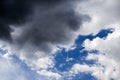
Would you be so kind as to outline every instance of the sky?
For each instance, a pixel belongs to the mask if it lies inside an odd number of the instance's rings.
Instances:
[[[27,1],[21,0],[1,0],[0,3],[0,80],[120,80],[120,51],[119,47],[120,39],[120,15],[119,17],[120,11],[120,5],[119,0],[25,0]]]

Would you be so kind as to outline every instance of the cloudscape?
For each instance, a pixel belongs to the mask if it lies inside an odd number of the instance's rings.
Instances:
[[[120,36],[119,19],[120,21],[119,15],[120,11],[119,10],[120,7],[119,0],[1,0],[0,3],[0,80],[120,80],[120,62],[119,64],[120,57],[119,50]]]

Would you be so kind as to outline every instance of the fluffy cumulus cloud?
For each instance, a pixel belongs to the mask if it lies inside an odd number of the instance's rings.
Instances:
[[[109,80],[113,79],[118,80],[120,79],[119,75],[120,71],[119,67],[120,67],[119,63],[120,65],[120,63],[116,62],[115,60],[108,57],[102,54],[89,54],[86,58],[86,60],[96,60],[96,63],[95,64],[91,66],[92,65],[82,64],[78,64],[78,63],[74,65],[73,66],[70,71],[70,74],[75,75],[81,73],[89,73],[93,76],[98,80]]]
[[[94,50],[98,50],[100,54],[101,55],[95,54],[94,55],[92,54],[88,55],[87,59],[90,60],[90,59],[94,59],[99,60],[97,61],[101,64],[100,65],[104,66],[105,70],[102,74],[100,79],[108,80],[112,78],[113,76],[113,79],[119,80],[120,78],[119,76],[120,70],[119,71],[120,67],[119,69],[120,65],[119,61],[120,59],[120,55],[119,51],[120,51],[119,47],[120,35],[120,30],[119,25],[114,25],[116,26],[113,33],[109,34],[106,38],[98,38],[98,37],[94,39],[91,41],[87,39],[86,41],[85,39],[84,45],[85,49],[89,51]],[[100,74],[96,74],[95,76],[99,76],[98,75],[100,76]]]
[[[9,56],[6,57],[6,55],[9,53],[4,53],[6,54],[1,54],[0,57],[0,79],[3,80],[29,80],[27,79],[31,80],[35,79],[35,78],[30,76],[34,74],[30,74],[32,73],[28,71],[21,66],[21,64],[15,61],[14,60],[12,57],[11,55],[11,57]],[[42,77],[41,75],[41,79],[45,79]],[[3,50],[0,50],[0,54],[1,52]],[[36,80],[37,80],[37,76],[36,76]]]
[[[50,71],[44,70],[40,70],[42,71],[38,71],[39,74],[45,76],[47,80],[62,80],[62,76],[58,73],[57,73]]]
[[[92,20],[87,24],[86,22],[82,28],[81,26],[80,33],[83,34],[89,34],[93,33],[95,34],[99,32],[99,30],[107,28],[112,27],[111,24],[118,24],[120,20],[119,14],[120,12],[119,8],[120,10],[120,5],[119,0],[88,0],[88,1],[80,3],[78,3],[78,5],[76,9],[77,12],[82,11],[82,13],[84,13],[89,14]]]
[[[119,50],[120,52],[119,48],[120,38],[120,30],[119,25],[114,25],[116,26],[114,32],[113,33],[108,35],[106,38],[102,39],[103,38],[98,38],[98,37],[92,40],[93,41],[87,40],[84,42],[84,45],[87,50],[91,50],[94,49],[98,50],[102,53],[108,54],[106,55],[110,57],[111,57],[119,61],[120,59],[120,55]]]
[[[17,80],[15,79],[20,80],[26,80],[27,78],[25,75],[24,71],[22,70],[21,69],[19,65],[15,64],[8,60],[3,57],[0,56],[0,66],[1,64],[0,69],[0,79],[3,80]],[[17,71],[17,72],[16,73],[16,71]]]

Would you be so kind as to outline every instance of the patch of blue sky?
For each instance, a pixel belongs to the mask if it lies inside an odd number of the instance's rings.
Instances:
[[[104,29],[102,30],[97,34],[94,36],[97,37],[104,38],[108,36],[108,34],[115,32],[114,31],[114,29],[112,28],[107,28],[109,29]]]
[[[56,69],[57,69],[61,71],[66,71],[70,69],[73,65],[77,63],[82,64],[86,64],[91,65],[96,63],[94,62],[96,61],[92,60],[89,61],[84,58],[88,55],[88,52],[86,51],[82,51],[81,53],[79,49],[77,49],[69,51],[66,52],[64,48],[61,52],[57,53],[58,54],[54,56],[56,57],[54,58],[56,63],[55,64]]]
[[[81,45],[84,41],[85,40],[87,39],[92,40],[97,37],[102,38],[104,38],[108,36],[108,34],[113,33],[114,29],[110,28],[106,29],[102,29],[101,31],[94,35],[93,34],[85,35],[79,35],[77,39],[75,40],[75,44],[79,47],[81,47]]]
[[[7,53],[9,51],[5,50],[4,50],[0,48],[0,54],[3,55]]]
[[[103,38],[107,36],[109,34],[113,32],[113,29],[104,29],[102,30],[97,34],[95,35],[89,34],[91,35],[79,35],[79,36],[76,40],[75,42],[76,48],[72,50],[66,51],[65,48],[61,48],[63,49],[54,56],[55,62],[55,68],[59,71],[67,71],[71,68],[72,68],[73,65],[77,63],[82,64],[92,65],[96,63],[96,61],[94,60],[87,60],[85,59],[89,52],[89,55],[91,53],[95,53],[95,54],[99,52],[97,50],[93,50],[89,51],[90,52],[83,50],[85,51],[82,51],[84,48],[82,45],[85,40],[88,39],[92,40],[97,37]]]

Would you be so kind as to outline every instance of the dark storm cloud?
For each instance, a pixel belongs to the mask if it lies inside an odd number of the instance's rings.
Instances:
[[[0,3],[0,38],[3,39],[10,41],[10,40],[14,42],[13,43],[17,44],[20,46],[25,46],[25,44],[29,44],[29,46],[33,46],[38,48],[38,49],[46,52],[50,52],[51,50],[51,48],[49,44],[61,44],[68,43],[70,40],[72,36],[72,33],[78,30],[79,28],[83,23],[84,22],[90,20],[90,17],[87,15],[80,14],[76,14],[72,5],[75,0],[74,1],[72,0],[1,0]],[[24,27],[21,27],[22,33],[20,36],[16,36],[14,39],[14,35],[11,35],[12,31],[14,33],[15,30],[14,29],[12,30],[10,26],[11,25],[17,25],[17,26],[21,25]]]
[[[54,5],[63,1],[63,0],[5,0],[0,0],[0,38],[10,39],[10,35],[11,29],[9,27],[10,24],[16,24],[24,22],[25,19],[27,15],[31,13],[32,11],[32,7],[36,4],[38,4],[42,6],[46,7]],[[65,2],[68,0],[64,0],[65,1]]]
[[[24,20],[24,19],[26,16],[30,11],[29,8],[30,10],[29,3],[25,2],[25,0],[0,0],[0,38],[9,39],[11,38],[10,31],[11,33],[11,30],[9,26],[9,25],[13,24],[17,24]]]

